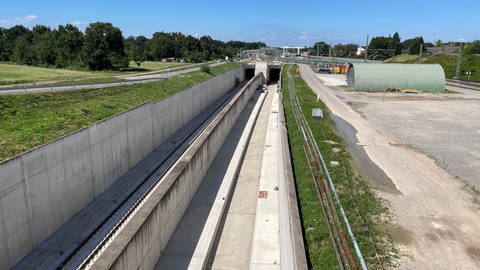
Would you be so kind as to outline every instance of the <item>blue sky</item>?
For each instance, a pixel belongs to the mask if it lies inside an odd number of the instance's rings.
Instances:
[[[398,30],[402,39],[410,38],[421,35],[427,40],[432,42],[438,39],[445,41],[473,40],[480,39],[480,0],[459,0],[455,1],[439,0],[355,1],[349,0],[317,1],[263,1],[259,0],[229,1],[210,0],[184,1],[148,1],[144,0],[116,1],[105,0],[59,1],[46,0],[40,1],[0,1],[0,26],[9,27],[16,23],[31,27],[36,24],[44,24],[54,27],[59,24],[75,23],[83,30],[90,22],[99,21],[111,22],[122,30],[124,35],[144,35],[149,37],[156,31],[172,32],[177,31],[198,36],[209,35],[216,39],[227,40],[262,41],[272,46],[293,45],[311,45],[316,41],[364,44],[367,33],[371,36],[392,34]]]

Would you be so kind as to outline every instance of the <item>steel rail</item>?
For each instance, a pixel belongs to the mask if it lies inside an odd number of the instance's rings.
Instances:
[[[321,164],[324,172],[328,179],[328,183],[326,183],[326,194],[329,202],[333,201],[332,196],[328,187],[328,185],[333,193],[333,197],[335,200],[335,202],[339,209],[344,222],[347,228],[349,235],[352,240],[354,247],[360,262],[361,266],[364,270],[368,269],[365,262],[361,251],[356,240],[347,217],[340,201],[339,197],[332,180],[329,172],[327,168],[323,157],[314,138],[313,134],[310,129],[306,120],[295,92],[295,88],[292,81],[292,85],[290,85],[291,73],[290,75],[290,69],[288,70],[289,80],[289,86],[291,86],[290,92],[294,95],[291,95],[292,100],[292,104],[297,105],[294,107],[298,107],[298,113],[302,121],[297,121],[297,126],[299,122],[304,123],[302,129],[304,140],[310,141],[314,150],[316,158],[321,161]],[[344,248],[347,253],[347,257],[351,265],[351,267],[356,268],[356,265],[349,249],[348,243],[341,227],[340,228],[339,233],[343,243]],[[337,211],[335,211],[332,218],[339,224],[339,217]],[[294,105],[292,105],[293,109]]]
[[[290,102],[293,110],[296,123],[302,134],[304,144],[303,146],[312,175],[313,181],[316,187],[318,197],[329,233],[329,235],[340,269],[350,269],[350,265],[344,256],[345,252],[341,238],[341,235],[338,230],[339,226],[333,218],[334,212],[327,196],[328,188],[323,182],[320,174],[321,170],[320,164],[318,162],[318,158],[314,152],[313,146],[306,130],[308,128],[301,117],[301,109],[299,106],[298,99],[295,98],[294,87],[294,83],[289,72],[289,92]]]
[[[368,269],[364,260],[363,255],[357,242],[345,212],[340,200],[339,196],[337,192],[325,162],[322,154],[321,153],[315,140],[313,138],[314,146],[316,151],[321,161],[331,189],[334,195],[335,200],[340,210],[341,215],[344,221],[358,257],[363,270],[367,270]],[[309,127],[308,130],[312,139],[313,135]],[[304,116],[303,111],[301,115],[305,122],[306,122],[305,116]]]

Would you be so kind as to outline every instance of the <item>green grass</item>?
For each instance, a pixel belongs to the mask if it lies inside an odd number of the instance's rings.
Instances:
[[[37,67],[25,65],[20,65],[5,63],[0,63],[0,86],[20,84],[43,84],[80,83],[110,82],[116,80],[114,76],[119,75],[145,72],[160,71],[167,71],[167,68],[187,67],[188,63],[164,62],[144,61],[139,68],[134,62],[130,62],[130,67],[121,70],[103,71],[87,71],[66,69],[54,68]]]
[[[385,223],[380,218],[388,215],[388,210],[383,202],[374,193],[366,180],[358,171],[353,162],[347,146],[337,131],[334,123],[329,117],[329,110],[323,103],[316,101],[316,96],[299,76],[294,76],[295,87],[303,112],[309,112],[314,108],[322,108],[325,119],[315,120],[307,116],[307,120],[325,160],[340,197],[342,203],[365,259],[370,269],[375,269],[379,268],[369,236],[361,222],[362,218],[372,234],[374,239],[378,246],[382,264],[388,265],[396,254],[391,239],[387,233]],[[313,269],[338,269],[336,257],[331,245],[326,224],[323,217],[316,191],[302,144],[302,136],[296,125],[291,106],[287,87],[288,81],[286,71],[285,67],[282,76],[283,94],[283,101],[284,105],[296,183],[309,263]],[[333,167],[329,165],[332,160],[338,161],[340,165]],[[324,142],[326,140],[337,142],[336,146]],[[333,147],[341,149],[339,153],[334,153]]]
[[[446,77],[451,78],[455,76],[457,60],[457,55],[427,55],[421,59],[421,63],[431,64],[435,63],[439,64],[444,68]],[[480,82],[480,55],[463,55],[462,60],[461,68],[462,72],[460,79],[467,80],[467,75],[464,74],[465,71],[473,71],[470,80]],[[418,63],[418,57],[415,55],[400,55],[393,58],[387,60],[384,62],[391,63]]]
[[[95,77],[110,77],[111,75],[106,72],[97,72],[81,71],[65,69],[50,68],[34,67],[25,65],[5,64],[0,64],[0,85],[5,85],[29,83],[40,82],[51,82],[71,80]]]
[[[149,100],[158,100],[173,93],[177,92],[239,66],[239,64],[233,63],[212,68],[210,73],[196,72],[156,82],[99,89],[88,89],[71,91],[47,93],[39,93],[12,95],[0,95],[0,162],[28,150],[120,112],[134,107]]]

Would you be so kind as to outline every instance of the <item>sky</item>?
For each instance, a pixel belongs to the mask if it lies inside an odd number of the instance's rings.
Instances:
[[[213,38],[221,40],[261,41],[270,46],[310,46],[319,41],[336,44],[341,43],[365,44],[367,36],[388,36],[398,32],[403,40],[422,35],[426,41],[434,42],[439,39],[446,41],[468,41],[480,39],[480,0],[397,0],[369,1],[335,0],[331,1],[317,0],[292,1],[250,0],[237,1],[203,0],[148,1],[144,0],[117,1],[105,0],[57,1],[50,0],[24,1],[20,0],[10,1],[0,0],[0,27],[10,27],[16,24],[20,24],[30,27],[39,24],[55,27],[60,24],[73,23],[83,30],[93,21],[110,22],[121,29],[124,36],[135,35],[143,35],[150,38],[155,31],[180,32],[197,36],[209,35]]]

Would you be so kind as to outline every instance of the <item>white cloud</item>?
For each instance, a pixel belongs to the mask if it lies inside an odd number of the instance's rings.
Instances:
[[[0,19],[0,25],[3,26],[23,25],[24,25],[28,24],[38,19],[38,16],[34,15],[27,15],[27,16],[11,18],[9,19]]]

